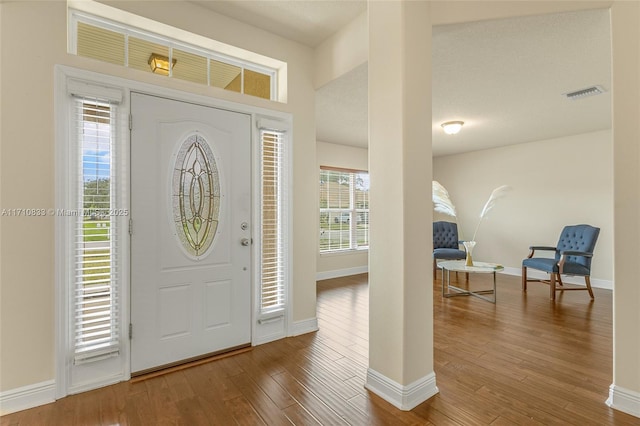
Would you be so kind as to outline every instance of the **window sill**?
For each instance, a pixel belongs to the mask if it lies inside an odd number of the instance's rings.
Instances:
[[[368,253],[368,247],[364,248],[352,249],[348,249],[336,251],[321,252],[319,253],[321,257],[328,257],[339,256],[352,255],[362,253]]]

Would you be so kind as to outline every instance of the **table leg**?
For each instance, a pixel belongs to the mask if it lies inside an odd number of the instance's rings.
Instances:
[[[497,300],[496,282],[496,273],[494,270],[493,275],[493,303],[495,304]]]
[[[493,289],[473,291],[450,285],[450,270],[443,267],[442,270],[442,295],[447,298],[459,296],[473,296],[495,304],[497,299],[497,276],[495,271],[492,272],[493,276]],[[493,293],[493,299],[483,295]],[[445,289],[445,273],[446,275],[446,292]],[[453,289],[454,293],[451,292]]]

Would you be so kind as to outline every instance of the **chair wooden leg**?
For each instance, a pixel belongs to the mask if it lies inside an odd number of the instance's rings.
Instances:
[[[556,275],[555,273],[551,273],[550,276],[550,299],[555,301],[556,295]]]
[[[525,292],[527,291],[527,268],[523,266],[522,269],[522,291]]]
[[[433,263],[433,279],[435,282],[436,278],[436,274],[437,264],[436,259],[434,256]]]
[[[592,299],[594,299],[594,295],[591,287],[590,278],[589,276],[585,276],[585,281],[587,288],[588,291],[591,298]]]
[[[563,281],[562,283],[561,275],[559,274],[557,275],[558,283],[561,286],[563,286]]]

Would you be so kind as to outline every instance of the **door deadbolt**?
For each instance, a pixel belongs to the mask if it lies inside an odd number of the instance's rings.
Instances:
[[[250,244],[250,240],[247,238],[242,238],[241,241],[241,245],[244,246],[249,246]]]
[[[248,228],[248,224],[247,222],[243,222],[241,225],[241,229],[243,230],[247,230]]]

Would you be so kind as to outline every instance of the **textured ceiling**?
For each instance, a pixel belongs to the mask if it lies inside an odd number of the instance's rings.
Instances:
[[[611,52],[609,10],[591,10],[433,27],[433,66],[432,85],[433,147],[434,155],[441,155],[590,132],[611,128]],[[607,92],[597,96],[572,101],[564,98],[561,94],[592,86],[601,85]],[[463,120],[465,124],[461,132],[453,136],[445,135],[439,124],[452,120]]]
[[[315,47],[366,10],[366,0],[283,0],[274,1],[270,0],[191,0],[200,5],[213,11],[260,28],[288,39],[296,41],[311,47]]]
[[[608,9],[593,9],[584,11],[529,16],[434,26],[432,53],[432,117],[433,153],[437,156],[560,137],[611,128],[611,83],[610,18]],[[366,1],[294,1],[195,1],[207,8],[282,36],[314,47],[366,10]],[[317,138],[322,141],[364,147],[368,146],[367,105],[367,70],[365,64],[318,89],[316,99]],[[563,98],[561,94],[598,84],[608,91],[603,95],[572,101]],[[459,135],[445,135],[440,127],[441,122],[460,119],[466,123]]]

